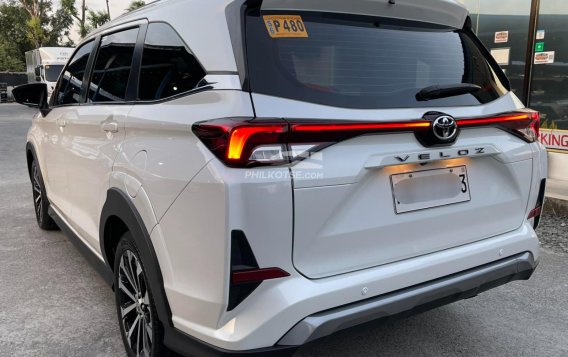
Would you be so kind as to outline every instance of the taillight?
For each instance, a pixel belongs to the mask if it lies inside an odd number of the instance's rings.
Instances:
[[[423,136],[431,130],[432,121],[424,119],[394,122],[367,122],[266,119],[218,119],[194,124],[192,128],[197,137],[222,161],[229,167],[247,167],[285,164],[304,158],[313,152],[336,143],[366,134],[400,132],[412,132]],[[456,119],[458,128],[464,128],[488,126],[496,126],[508,131],[528,142],[533,142],[538,139],[540,125],[539,112],[526,111],[489,117]]]
[[[239,119],[221,119],[198,123],[193,126],[193,131],[208,148],[221,160],[229,166],[240,167],[245,167],[254,162],[262,163],[279,164],[288,162],[288,159],[284,156],[287,131],[288,131],[288,123],[283,120],[256,121]],[[258,152],[258,149],[266,146],[270,146],[271,150],[276,152],[274,156],[265,157],[265,153]]]
[[[458,126],[461,128],[491,126],[497,126],[519,137],[528,142],[534,142],[539,139],[540,131],[540,113],[535,111],[527,110],[526,111],[489,117],[469,119],[463,119],[457,120]]]

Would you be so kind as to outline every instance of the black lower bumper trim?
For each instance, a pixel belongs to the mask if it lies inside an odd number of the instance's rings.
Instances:
[[[165,345],[172,350],[185,356],[211,357],[216,356],[223,356],[240,357],[249,356],[260,357],[266,356],[285,357],[292,356],[298,348],[298,346],[277,346],[259,349],[243,351],[235,351],[222,349],[201,341],[174,328],[170,328],[165,331]]]
[[[405,317],[460,300],[473,297],[480,293],[515,280],[525,280],[529,279],[537,265],[532,254],[527,252],[485,265],[431,281],[376,297],[359,302],[324,311],[308,316],[293,327],[277,344],[283,346],[298,346],[329,335],[341,330],[373,321],[385,321],[394,318]]]

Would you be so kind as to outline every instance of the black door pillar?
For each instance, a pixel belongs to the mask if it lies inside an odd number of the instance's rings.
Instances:
[[[526,54],[524,82],[522,97],[523,102],[527,108],[530,104],[532,77],[534,64],[536,36],[538,28],[538,24],[541,0],[532,0],[530,17],[528,37]]]

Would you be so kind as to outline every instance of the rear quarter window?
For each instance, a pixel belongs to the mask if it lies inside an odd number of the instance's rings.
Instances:
[[[191,51],[187,47],[183,41],[170,25],[163,23],[150,23],[144,44],[138,94],[138,99],[144,101],[151,101],[164,99],[176,96],[193,90],[206,74]]]
[[[457,29],[422,27],[418,24],[407,24],[403,26],[379,19],[340,17],[329,18],[311,14],[301,14],[308,37],[271,37],[262,15],[257,12],[247,15],[247,52],[250,87],[253,92],[331,106],[366,109],[479,105],[493,101],[508,92],[493,68],[469,33]],[[415,95],[422,89],[434,85],[446,85],[468,83],[477,85],[482,88],[474,93],[420,102]]]

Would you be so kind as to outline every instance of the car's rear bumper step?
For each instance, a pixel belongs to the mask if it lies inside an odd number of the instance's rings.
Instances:
[[[482,292],[507,283],[514,280],[528,280],[538,264],[534,259],[532,254],[527,252],[479,267],[411,287],[359,302],[320,312],[307,317],[298,323],[279,340],[278,345],[285,346],[294,346],[301,345],[341,330],[375,320],[388,318],[401,315],[405,316],[421,312],[456,301],[472,297]]]

